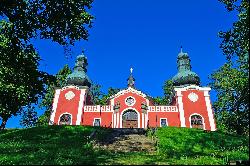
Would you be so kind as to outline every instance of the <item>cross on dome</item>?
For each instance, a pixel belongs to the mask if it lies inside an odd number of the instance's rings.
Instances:
[[[133,71],[133,70],[132,66],[130,69],[131,75]]]

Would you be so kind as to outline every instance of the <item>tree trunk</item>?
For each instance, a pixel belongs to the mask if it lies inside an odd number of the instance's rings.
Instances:
[[[0,128],[0,130],[6,129],[5,128],[8,118],[2,118],[2,122]]]

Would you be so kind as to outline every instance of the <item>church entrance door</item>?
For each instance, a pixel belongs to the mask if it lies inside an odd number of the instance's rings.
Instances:
[[[136,111],[130,109],[126,111],[125,111],[122,116],[122,124],[123,128],[138,128],[138,115]]]

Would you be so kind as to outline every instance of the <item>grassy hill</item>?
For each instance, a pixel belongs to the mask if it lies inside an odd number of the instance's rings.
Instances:
[[[148,136],[158,140],[157,146],[158,151],[154,154],[147,154],[146,152],[116,153],[104,150],[93,149],[92,142],[88,136],[96,129],[100,131],[96,139],[100,139],[106,136],[110,131],[110,129],[106,129],[80,126],[50,126],[46,127],[37,127],[25,129],[14,129],[2,131],[0,133],[0,165],[13,164],[50,164],[55,165],[74,164],[92,164],[96,165],[113,164],[226,164],[226,160],[249,160],[249,137],[244,137],[229,135],[217,132],[204,133],[203,130],[171,127],[163,128],[159,128],[154,135],[149,130]]]

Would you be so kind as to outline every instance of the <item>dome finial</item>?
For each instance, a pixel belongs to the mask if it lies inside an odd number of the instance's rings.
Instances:
[[[131,75],[133,71],[133,70],[132,66],[130,69]]]

